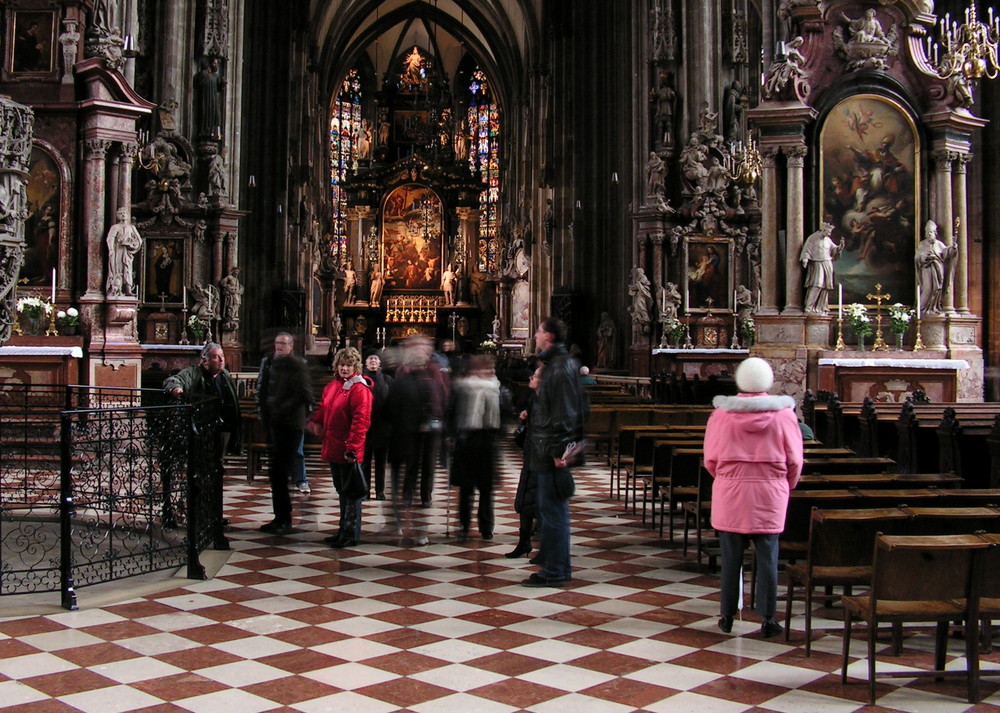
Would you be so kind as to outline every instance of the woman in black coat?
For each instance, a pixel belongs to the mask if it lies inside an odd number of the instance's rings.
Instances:
[[[385,500],[385,475],[387,455],[390,441],[391,423],[384,407],[393,379],[382,371],[382,362],[380,354],[376,351],[366,352],[363,374],[373,381],[373,396],[371,422],[367,436],[364,469],[370,485],[374,482],[375,500]],[[372,475],[374,465],[374,480]]]
[[[515,509],[519,516],[519,538],[516,547],[510,552],[506,553],[505,557],[512,559],[527,555],[532,551],[531,537],[537,512],[537,483],[535,475],[530,467],[530,450],[529,417],[534,398],[540,383],[543,366],[539,365],[529,378],[529,387],[532,391],[532,398],[525,409],[519,415],[519,425],[515,437],[523,450],[524,456],[514,503]],[[540,554],[533,560],[538,560]]]

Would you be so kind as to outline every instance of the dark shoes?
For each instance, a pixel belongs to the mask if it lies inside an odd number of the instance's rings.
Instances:
[[[276,521],[273,521],[259,527],[260,531],[270,534],[279,535],[285,535],[291,533],[293,529],[290,523],[280,523]]]
[[[570,581],[570,578],[561,579],[551,578],[546,578],[536,573],[521,582],[522,586],[534,588],[551,587],[556,588],[561,587]]]
[[[359,544],[359,540],[352,538],[343,536],[343,534],[339,532],[335,535],[324,538],[324,543],[331,547],[336,549],[353,547]]]
[[[431,508],[432,504],[431,500],[427,499],[429,500],[422,500],[419,506],[419,507],[424,509]]]
[[[385,494],[384,491],[377,491],[375,497],[376,500],[380,501],[384,501],[387,499]]]
[[[731,633],[733,626],[733,617],[729,616],[722,616],[718,622],[718,626],[721,631],[725,633]]]
[[[530,544],[521,544],[519,543],[514,550],[505,554],[505,558],[512,559],[521,558],[519,557],[525,556],[530,553],[532,548]]]
[[[541,551],[533,557],[529,559],[529,564],[536,565],[541,563],[543,558]]]
[[[772,618],[768,618],[763,621],[761,628],[761,634],[763,638],[773,638],[784,632],[783,626]]]

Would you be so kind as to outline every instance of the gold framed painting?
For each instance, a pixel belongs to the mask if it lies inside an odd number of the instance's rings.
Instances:
[[[711,310],[715,312],[732,310],[733,287],[732,282],[733,242],[730,238],[693,236],[685,238],[683,246],[683,272],[682,276],[685,312],[689,314],[703,313]]]
[[[820,196],[823,220],[834,224],[833,241],[845,245],[834,265],[836,281],[843,285],[843,302],[869,303],[867,296],[878,282],[897,301],[911,305],[915,300],[914,255],[919,238],[920,137],[912,118],[903,106],[889,98],[871,94],[859,94],[840,101],[824,118],[820,134]],[[809,233],[820,226],[810,226]]]
[[[56,78],[57,68],[57,23],[56,12],[52,10],[30,10],[8,9],[6,13],[6,24],[7,28],[5,50],[4,74],[7,80]]]

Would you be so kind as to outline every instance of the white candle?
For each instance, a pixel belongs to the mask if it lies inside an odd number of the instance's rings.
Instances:
[[[916,313],[917,319],[921,319],[921,288],[919,284],[917,284],[916,289]]]
[[[733,309],[734,313],[736,312],[738,304],[738,294],[737,290],[734,290],[734,294]]]
[[[182,286],[182,308],[186,309],[186,286]]]
[[[52,270],[51,299],[50,301],[54,306],[56,299],[56,270],[54,267]]]
[[[842,319],[843,299],[842,287],[842,283],[838,283],[838,319]]]

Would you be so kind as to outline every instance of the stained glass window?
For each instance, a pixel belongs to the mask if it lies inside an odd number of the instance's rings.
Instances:
[[[493,100],[486,75],[477,68],[472,74],[469,86],[469,105],[467,111],[469,162],[471,170],[482,177],[484,188],[480,196],[480,213],[477,268],[482,272],[496,272],[499,252],[499,206],[500,184],[499,159],[499,110]]]
[[[357,153],[360,134],[362,128],[361,95],[361,82],[357,70],[352,69],[343,81],[341,89],[333,103],[330,122],[330,152],[331,164],[330,181],[331,185],[333,250],[335,260],[338,264],[347,258],[347,199],[342,184],[349,170],[357,167]]]

